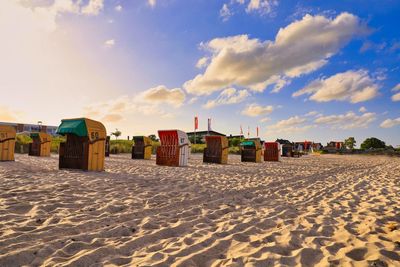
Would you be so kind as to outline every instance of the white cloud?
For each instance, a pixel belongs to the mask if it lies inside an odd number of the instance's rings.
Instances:
[[[222,17],[222,20],[225,21],[229,20],[229,18],[233,15],[229,8],[229,7],[225,2],[222,7],[220,11],[220,17]]]
[[[98,15],[101,10],[103,9],[104,5],[103,0],[90,0],[87,5],[82,7],[81,11],[83,14],[92,15]]]
[[[197,103],[198,97],[192,97],[188,102],[188,104],[194,104],[196,101]]]
[[[122,11],[123,7],[121,5],[117,5],[116,7],[115,5],[115,10],[119,12]]]
[[[307,119],[299,116],[294,116],[287,119],[278,121],[278,122],[272,125],[268,126],[267,127],[267,132],[269,135],[272,134],[291,134],[304,132],[314,127],[313,125],[306,125]]]
[[[390,128],[400,125],[400,116],[399,118],[393,119],[387,119],[380,124],[380,127],[383,128]]]
[[[269,117],[266,117],[259,120],[261,121],[259,122],[263,123],[267,122],[271,120]]]
[[[196,64],[196,67],[200,69],[206,66],[207,66],[209,59],[208,57],[203,57],[201,58],[200,58]]]
[[[359,112],[363,113],[367,112],[367,110],[363,105],[361,108],[360,106]]]
[[[249,94],[247,90],[239,90],[239,91],[234,88],[228,88],[221,92],[217,99],[211,100],[208,101],[203,107],[207,109],[213,108],[220,105],[226,105],[239,103],[246,99],[250,94]]]
[[[320,115],[320,113],[316,111],[311,111],[305,114],[306,117],[315,117],[319,115]]]
[[[398,84],[394,87],[392,89],[393,92],[400,91],[400,83]]]
[[[152,102],[161,103],[166,103],[176,107],[178,107],[182,105],[185,99],[185,94],[182,89],[178,88],[168,89],[165,85],[161,85],[156,87],[148,89],[141,94],[141,98],[145,101],[149,103],[154,103]]]
[[[257,11],[261,14],[267,14],[271,13],[274,7],[278,5],[278,1],[276,0],[250,0],[247,6],[246,11],[246,12],[250,12]],[[244,1],[240,1],[243,3],[244,3]]]
[[[400,93],[397,93],[395,94],[391,97],[392,101],[396,101],[394,102],[400,101]]]
[[[267,115],[273,112],[274,109],[273,106],[261,106],[257,104],[254,103],[246,107],[242,112],[242,114],[248,116],[252,117],[256,117],[262,115]]]
[[[400,92],[395,94],[391,97],[392,101],[400,101]],[[400,91],[400,83],[398,84],[394,87],[392,89],[393,93],[394,92]]]
[[[104,47],[109,48],[113,47],[115,45],[115,41],[114,39],[110,39],[104,42]]]
[[[328,78],[324,78],[315,80],[302,89],[292,94],[294,98],[306,94],[311,95],[310,99],[319,102],[326,102],[335,100],[342,101],[348,101],[352,103],[356,103],[366,101],[372,99],[378,95],[379,86],[374,79],[369,76],[367,71],[363,70],[355,71],[351,70],[346,72],[336,74]]]
[[[223,38],[216,38],[203,45],[211,54],[211,60],[203,74],[199,74],[193,79],[186,82],[184,88],[190,93],[200,95],[207,95],[233,85],[244,86],[257,91],[263,91],[273,77],[277,81],[300,76],[312,72],[326,64],[327,60],[335,54],[353,38],[368,33],[368,28],[360,22],[358,17],[348,13],[342,13],[332,20],[321,15],[315,16],[307,15],[300,19],[279,30],[274,41],[262,41],[258,39],[250,39],[248,35],[241,35]],[[274,91],[278,91],[282,88],[278,86]]]
[[[171,113],[165,111],[159,107],[160,101],[154,101],[151,96],[150,99],[144,99],[142,95],[135,97],[129,97],[125,95],[104,102],[93,103],[84,107],[83,114],[90,118],[97,119],[106,123],[116,123],[121,121],[125,118],[129,118],[131,114],[136,115],[140,114],[144,116],[150,117],[155,116],[165,118],[172,118],[175,116]],[[145,91],[146,93],[152,89]]]
[[[151,7],[155,7],[156,5],[156,0],[149,0],[147,1],[148,5],[150,5]]]
[[[347,112],[348,113],[337,115],[321,116],[314,120],[316,124],[329,126],[334,129],[346,129],[367,128],[376,118],[376,113],[365,113],[360,116],[351,111]]]

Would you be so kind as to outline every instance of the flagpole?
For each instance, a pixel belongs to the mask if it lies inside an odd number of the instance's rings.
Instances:
[[[199,117],[195,116],[194,127],[194,144],[196,144],[196,130],[198,122],[197,123],[198,118]]]

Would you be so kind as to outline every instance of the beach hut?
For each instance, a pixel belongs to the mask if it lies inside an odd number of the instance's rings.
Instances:
[[[29,144],[29,156],[49,157],[50,155],[52,137],[51,135],[43,132],[34,132],[30,134],[30,138],[32,139],[32,143]]]
[[[144,159],[148,160],[151,159],[152,149],[152,141],[149,137],[143,136],[134,136],[133,138],[134,144],[132,148],[132,159]]]
[[[58,134],[66,136],[66,142],[60,144],[59,159],[59,169],[79,169],[91,171],[104,171],[105,152],[106,134],[106,130],[103,124],[99,122],[85,118],[79,118],[75,119],[67,119],[63,120],[57,130]]]
[[[210,163],[227,164],[228,156],[228,141],[227,137],[214,135],[215,136],[205,136],[205,139],[207,147],[204,149],[203,156],[203,162]]]
[[[15,140],[16,136],[16,132],[15,128],[11,126],[1,125],[0,126],[0,161],[12,161],[14,160]]]
[[[280,144],[277,142],[265,142],[264,145],[264,161],[279,161],[280,159]]]
[[[261,144],[260,139],[256,138],[254,139],[248,139],[244,141],[240,144],[241,150],[241,161],[244,162],[254,162],[258,163],[262,160],[261,156],[262,152],[262,148]]]
[[[109,157],[110,155],[110,136],[108,136],[106,137],[105,148],[105,157]]]
[[[187,135],[185,132],[178,130],[159,130],[158,133],[160,140],[160,145],[157,149],[156,158],[156,165],[175,166],[187,166],[188,162],[189,154],[189,140]]]

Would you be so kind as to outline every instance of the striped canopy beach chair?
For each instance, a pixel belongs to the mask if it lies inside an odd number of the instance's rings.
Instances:
[[[178,130],[159,130],[158,133],[160,140],[161,145],[157,148],[156,159],[156,165],[173,166],[187,166],[188,162],[189,154],[189,140],[187,135],[185,132]]]

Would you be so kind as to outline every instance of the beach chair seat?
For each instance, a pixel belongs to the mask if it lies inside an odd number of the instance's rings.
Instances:
[[[229,150],[228,143],[228,139],[224,136],[207,136],[205,137],[207,146],[204,150],[203,155],[203,162],[207,163],[211,163],[226,164],[228,159],[228,154]]]
[[[15,128],[11,126],[1,125],[0,128],[0,161],[14,161],[15,159],[15,144],[16,132]]]
[[[163,130],[158,132],[160,139],[160,145],[157,149],[156,156],[156,165],[173,166],[187,166],[188,162],[189,154],[189,140],[185,132],[177,130]]]
[[[104,171],[104,167],[106,144],[106,130],[103,124],[99,122],[85,118],[80,118],[76,119],[67,119],[63,120],[57,130],[58,134],[66,136],[66,142],[60,144],[59,157],[59,169],[78,169],[90,171]]]

